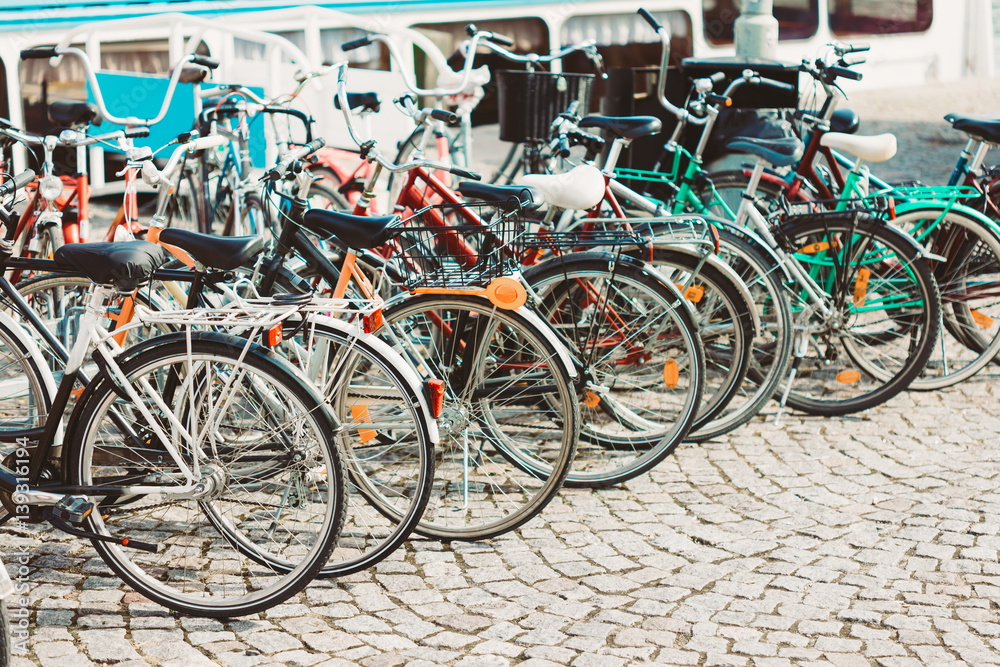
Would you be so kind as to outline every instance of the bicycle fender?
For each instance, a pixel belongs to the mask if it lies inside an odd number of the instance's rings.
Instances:
[[[24,327],[5,312],[0,311],[0,325],[4,326],[11,335],[15,336],[22,345],[37,368],[42,382],[42,389],[45,393],[46,411],[50,408],[57,390],[57,385],[46,361],[34,340],[25,332]],[[57,429],[52,446],[59,446],[63,444],[65,431],[61,429]]]
[[[757,234],[751,229],[744,227],[738,226],[735,222],[726,220],[719,220],[718,222],[726,227],[726,231],[740,237],[755,247],[765,258],[770,260],[776,270],[780,271],[786,282],[792,280],[791,276],[775,251]]]
[[[981,224],[986,227],[1000,240],[1000,226],[996,222],[979,211],[966,205],[958,204],[949,205],[945,203],[929,201],[927,202],[909,202],[899,203],[894,206],[897,214],[903,214],[921,210],[934,210],[942,213],[955,212],[974,219]]]

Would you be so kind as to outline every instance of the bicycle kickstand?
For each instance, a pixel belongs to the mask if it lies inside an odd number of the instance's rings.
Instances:
[[[793,384],[796,374],[801,362],[808,350],[809,337],[805,331],[801,331],[796,335],[795,346],[792,362],[786,385],[781,397],[774,421],[774,426],[780,426],[780,420]]]

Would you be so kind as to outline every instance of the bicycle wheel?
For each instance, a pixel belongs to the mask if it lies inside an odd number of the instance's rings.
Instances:
[[[582,368],[578,386],[583,417],[581,440],[567,485],[596,488],[623,482],[654,467],[674,450],[693,425],[704,390],[704,354],[695,323],[681,296],[656,276],[644,263],[610,253],[584,253],[553,258],[525,272],[525,279],[540,299],[537,312],[558,331]]]
[[[25,335],[23,327],[5,313],[0,313],[0,444],[0,458],[4,459],[14,451],[17,446],[11,432],[43,427],[51,405],[51,399],[54,392],[54,384],[49,385],[46,381],[43,359],[34,353],[30,340]],[[6,498],[7,493],[0,496]]]
[[[77,336],[79,319],[86,309],[94,283],[87,278],[60,274],[45,274],[19,282],[16,289],[65,349],[69,350]],[[120,311],[126,298],[130,298],[152,310],[164,310],[168,308],[163,300],[148,290],[141,290],[130,296],[117,296],[115,304],[110,307],[111,312]],[[28,329],[57,379],[63,370],[64,364],[42,337],[35,331]],[[172,331],[166,324],[132,328],[123,342],[127,346],[141,340]],[[118,324],[107,318],[101,325],[112,332]]]
[[[194,231],[199,231],[201,227],[198,219],[199,213],[199,199],[201,195],[201,184],[199,178],[188,168],[180,179],[178,185],[170,196],[170,201],[166,210],[166,220],[163,226]]]
[[[551,334],[539,329],[531,320],[518,312],[497,310],[483,297],[427,295],[392,299],[383,310],[388,335],[392,335],[423,376],[445,380],[444,410],[438,421],[441,437],[435,452],[435,480],[431,499],[415,532],[440,539],[476,540],[494,537],[519,527],[539,513],[558,491],[572,463],[580,426],[580,411],[569,373],[560,358]]]
[[[940,316],[938,287],[930,269],[911,238],[868,216],[845,214],[828,214],[791,218],[779,231],[799,263],[826,292],[825,306],[830,312],[825,316],[800,293],[792,294],[797,328],[797,374],[787,401],[790,406],[813,414],[840,415],[861,411],[881,404],[907,388],[919,374],[932,353]]]
[[[929,390],[950,386],[973,376],[997,357],[1000,352],[1000,235],[980,220],[955,210],[945,211],[940,205],[909,210],[898,214],[892,224],[911,235],[931,254],[945,260],[931,262],[941,295],[943,327],[930,358],[920,375],[910,385],[912,389]]]
[[[707,174],[706,184],[699,193],[699,197],[707,208],[706,212],[725,220],[732,220],[740,206],[749,181],[750,171],[732,170]],[[781,177],[766,170],[755,191],[755,197],[765,202],[776,201],[785,194],[788,188],[787,184]],[[804,184],[795,202],[808,201],[807,193],[809,186]],[[727,212],[727,207],[731,213]]]
[[[420,407],[417,395],[420,387],[405,376],[406,362],[380,341],[363,339],[332,324],[317,323],[312,317],[309,324],[279,348],[281,354],[291,361],[328,400],[336,427],[334,432],[348,475],[347,515],[339,541],[319,576],[339,577],[371,567],[396,550],[410,534],[423,515],[430,497],[434,474],[434,449],[427,417]]]
[[[119,397],[120,388],[103,379],[89,387],[71,432],[70,479],[83,486],[110,487],[107,495],[90,494],[100,505],[86,520],[86,528],[115,542],[92,539],[96,551],[124,581],[154,601],[180,612],[209,617],[228,617],[255,613],[283,602],[306,586],[322,568],[334,547],[344,519],[346,483],[330,420],[315,392],[279,358],[254,344],[242,359],[244,340],[220,334],[194,333],[189,346],[182,334],[149,343],[144,351],[123,362],[122,369],[131,387],[138,391],[145,411]],[[180,464],[194,472],[197,484],[186,496],[167,491],[187,483]],[[160,546],[156,554],[122,545],[141,541]],[[156,429],[165,430],[181,462],[169,454]]]
[[[0,667],[9,667],[12,663],[12,651],[13,639],[11,629],[9,607],[6,598],[0,599]]]
[[[733,269],[746,286],[752,297],[758,325],[752,343],[752,353],[749,368],[735,398],[709,422],[688,436],[689,441],[703,441],[730,432],[753,418],[774,395],[779,385],[786,377],[791,360],[793,335],[791,310],[784,289],[785,276],[773,259],[760,251],[758,243],[742,231],[724,223],[717,227],[720,241],[718,256]]]
[[[697,416],[690,430],[695,432],[722,412],[736,396],[745,378],[751,358],[754,329],[753,304],[737,282],[738,278],[707,262],[703,263],[701,257],[666,246],[658,246],[653,249],[652,263],[668,283],[684,288],[684,295],[693,312],[698,332],[705,349],[705,386]]]

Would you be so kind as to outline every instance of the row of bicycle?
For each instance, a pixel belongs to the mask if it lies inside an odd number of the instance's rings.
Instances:
[[[136,151],[130,167],[161,189],[146,243],[65,244],[46,259],[12,257],[13,243],[2,250],[19,283],[0,282],[6,300],[23,320],[0,320],[7,356],[3,381],[4,442],[26,437],[36,446],[9,450],[0,477],[6,511],[90,537],[111,567],[136,589],[176,610],[222,616],[250,613],[287,599],[318,573],[336,577],[370,566],[399,546],[412,530],[440,539],[482,539],[518,527],[541,511],[563,483],[595,487],[624,481],[653,467],[685,438],[711,438],[748,421],[777,392],[786,404],[831,415],[863,409],[903,390],[937,347],[937,322],[961,321],[958,307],[941,308],[933,255],[873,215],[886,207],[881,199],[827,213],[810,204],[806,216],[761,212],[752,187],[740,211],[755,227],[712,224],[705,215],[676,215],[664,200],[641,196],[614,177],[614,160],[632,139],[658,130],[656,118],[559,117],[552,145],[579,142],[597,158],[598,128],[612,143],[603,165],[582,164],[562,174],[529,176],[518,186],[489,186],[466,180],[453,191],[440,175],[465,169],[425,158],[396,165],[358,136],[368,170],[354,215],[309,207],[316,187],[306,159],[320,141],[291,152],[267,172],[261,196],[262,234],[224,238],[166,225],[184,210],[183,160],[203,154],[223,132],[184,136],[164,169]],[[361,215],[380,188],[382,171],[392,171],[402,217]],[[781,167],[797,152],[794,143],[745,141],[737,147]],[[721,103],[709,85],[696,83],[689,120]],[[349,127],[354,121],[342,66],[337,97]],[[446,119],[447,113],[403,104],[416,117]],[[195,268],[158,268],[167,259],[163,247]],[[965,255],[966,277],[983,262]],[[76,405],[64,426],[59,418],[72,400]],[[125,334],[142,341],[122,352]],[[17,226],[7,219],[7,239],[13,241]],[[88,291],[91,281],[115,288]],[[751,72],[737,83],[760,83]],[[76,380],[94,377],[82,392]]]
[[[301,160],[322,144],[314,141],[284,157],[265,177],[264,197],[275,209],[268,234],[222,238],[164,225],[177,201],[176,173],[134,151],[128,161],[161,195],[145,241],[61,244],[48,258],[15,256],[16,217],[5,201],[4,274],[0,287],[11,314],[3,316],[2,440],[9,443],[0,477],[7,517],[48,522],[65,531],[90,538],[114,572],[150,598],[187,613],[222,616],[252,613],[287,599],[317,575],[338,576],[370,566],[396,549],[412,530],[443,539],[483,539],[516,528],[540,512],[564,482],[603,486],[641,473],[671,451],[698,415],[706,371],[703,347],[692,315],[674,285],[623,252],[649,235],[593,229],[576,234],[529,233],[522,214],[530,206],[507,190],[463,188],[466,197],[492,200],[492,204],[422,203],[411,216],[356,216],[306,207],[312,179]],[[376,188],[380,169],[416,173],[427,184],[437,169],[462,170],[424,160],[394,166],[369,143],[363,155],[377,165],[367,187]],[[206,150],[209,135],[181,137],[182,155]],[[517,270],[530,254],[536,263],[533,281],[520,281]],[[5,199],[34,177],[24,172],[3,187]],[[168,248],[195,268],[163,268]],[[338,96],[351,123],[343,80]],[[562,179],[536,186],[558,193]],[[568,253],[586,246],[618,249]],[[141,342],[122,350],[126,335]]]

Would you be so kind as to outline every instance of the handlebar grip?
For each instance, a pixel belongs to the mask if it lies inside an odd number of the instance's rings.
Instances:
[[[871,47],[868,43],[861,43],[857,44],[850,44],[845,54],[865,52],[869,51]]]
[[[218,59],[208,56],[200,54],[196,54],[191,58],[190,62],[194,64],[206,67],[209,69],[213,70],[219,67],[220,63]]]
[[[460,177],[478,181],[482,179],[481,175],[475,172],[466,170],[455,166],[449,167],[449,172],[455,175]]]
[[[570,154],[570,143],[567,135],[561,134],[558,138],[558,142],[555,151],[556,155],[561,158],[567,158]]]
[[[656,19],[646,10],[641,7],[638,11],[638,13],[652,28],[658,32],[662,27]]]
[[[713,93],[708,93],[706,96],[706,101],[712,104],[720,106],[729,107],[733,104],[732,98],[727,96]]]
[[[826,71],[833,76],[857,81],[861,80],[863,75],[859,72],[854,71],[847,68],[832,66],[834,67],[828,67]]]
[[[12,181],[8,181],[0,186],[0,198],[4,197],[15,192],[34,180],[36,175],[34,171],[28,169],[16,175]],[[6,228],[5,240],[9,243],[13,241],[17,230],[17,225],[4,212],[3,221]]]
[[[33,170],[28,169],[14,176],[13,180],[9,180],[0,186],[0,197],[4,197],[25,187],[35,179],[36,175]]]
[[[125,136],[131,138],[135,138],[148,137],[150,133],[150,127],[138,127],[136,128],[127,128],[124,132]]]
[[[341,47],[341,51],[345,53],[368,45],[372,43],[372,39],[369,37],[364,37],[359,39],[344,43]]]
[[[325,139],[321,138],[317,138],[303,146],[289,153],[276,165],[265,173],[261,180],[266,180],[275,181],[280,179],[284,174],[292,163],[303,158],[325,146]]]
[[[25,49],[20,52],[20,56],[22,60],[51,58],[58,55],[56,47],[43,47],[41,48],[35,48]]]
[[[773,88],[787,92],[796,92],[796,87],[791,84],[765,78],[761,78],[761,85],[767,85]]]
[[[494,42],[506,47],[511,47],[515,46],[515,40],[511,37],[493,32],[491,32],[489,39]]]
[[[444,122],[449,125],[458,125],[460,119],[457,114],[441,109],[433,109],[430,113],[431,117],[437,120]]]

